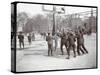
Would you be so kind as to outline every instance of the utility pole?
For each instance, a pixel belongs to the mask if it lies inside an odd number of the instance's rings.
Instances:
[[[57,7],[53,6],[53,24],[52,35],[55,35],[56,29],[56,27],[55,24],[56,26],[55,21],[55,16],[56,8]]]
[[[45,6],[42,6],[42,10],[45,11],[54,13],[53,14],[53,22],[52,35],[54,36],[56,31],[56,27],[55,20],[55,15],[56,13],[60,14],[64,14],[65,13],[65,9],[63,8],[60,9],[64,12],[58,11],[57,11],[55,6],[53,4],[53,10],[48,10],[43,7]]]

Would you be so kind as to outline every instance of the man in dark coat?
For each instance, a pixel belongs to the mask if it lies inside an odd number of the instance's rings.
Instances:
[[[52,55],[51,56],[54,54],[53,53],[53,38],[50,34],[49,32],[47,37],[46,35],[46,40],[48,44],[48,56]]]
[[[75,40],[76,42],[75,37],[72,33],[69,33],[68,38],[69,43],[68,50],[68,58],[67,59],[71,58],[70,57],[70,51],[72,48],[74,55],[74,57],[76,57],[75,46]]]
[[[29,32],[28,38],[29,46],[31,43],[31,38],[32,38],[30,33]]]
[[[24,35],[22,35],[22,32],[19,32],[18,38],[19,40],[19,45],[21,49],[21,46],[22,44],[24,49]]]
[[[79,29],[76,35],[77,41],[77,52],[79,56],[80,54],[80,50],[84,55],[84,53],[88,53],[88,52],[84,45],[84,39],[82,30]],[[83,49],[82,50],[82,48],[83,48]]]
[[[63,49],[64,44],[66,48],[66,52],[67,51],[68,43],[68,39],[67,35],[63,32],[64,33],[60,35],[61,39],[61,43],[60,48],[61,48],[62,56],[64,54]]]

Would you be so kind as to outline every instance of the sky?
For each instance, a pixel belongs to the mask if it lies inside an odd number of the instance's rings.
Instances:
[[[43,14],[44,15],[49,12],[45,11],[42,10],[42,5],[40,4],[30,4],[18,3],[17,10],[18,14],[20,12],[24,12],[29,13],[27,14],[31,17],[32,16],[38,15],[36,14]],[[65,15],[76,13],[80,12],[91,11],[91,8],[83,7],[77,7],[65,6],[64,8],[65,10]],[[53,9],[53,6],[51,5],[45,5],[44,7],[46,8],[44,9],[51,10]],[[57,11],[59,11],[61,7],[62,7],[64,6],[56,6]],[[93,10],[96,10],[94,7]]]

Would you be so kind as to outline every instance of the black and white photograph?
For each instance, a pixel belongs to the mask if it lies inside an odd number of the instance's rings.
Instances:
[[[24,3],[17,3],[16,6],[16,33],[15,37],[16,41],[16,65],[16,72],[42,71],[61,70],[65,70],[82,69],[86,69],[97,68],[97,16],[97,7],[93,6],[84,6],[70,5],[64,4],[66,5],[54,4],[45,4],[39,3],[41,4],[35,3],[26,3],[22,2]]]

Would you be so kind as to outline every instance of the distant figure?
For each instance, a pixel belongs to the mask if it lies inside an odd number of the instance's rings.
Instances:
[[[46,33],[44,31],[43,36],[45,40],[46,37]]]
[[[74,57],[76,57],[75,46],[75,40],[76,42],[75,37],[72,33],[69,33],[68,38],[69,43],[68,50],[68,58],[67,59],[71,58],[70,57],[70,52],[71,48],[72,48],[74,55]]]
[[[84,55],[84,53],[88,53],[88,52],[85,47],[84,44],[84,39],[83,35],[82,30],[79,30],[76,36],[77,38],[77,52],[79,56],[80,54],[80,50]],[[82,48],[83,48],[83,49],[82,50]]]
[[[28,38],[29,46],[31,43],[31,34],[29,33]]]
[[[35,41],[35,34],[33,32],[32,37],[32,41]]]
[[[54,54],[53,53],[53,38],[50,34],[49,32],[47,37],[46,35],[46,40],[48,44],[48,56],[52,55],[51,56]]]
[[[22,45],[24,49],[24,35],[22,35],[22,32],[19,32],[18,38],[19,40],[19,45],[21,49],[21,47]]]
[[[43,33],[40,33],[42,39],[43,36]]]

